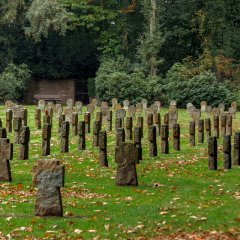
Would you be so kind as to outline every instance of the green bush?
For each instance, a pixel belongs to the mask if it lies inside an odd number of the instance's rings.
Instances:
[[[24,91],[27,89],[27,85],[29,82],[31,78],[31,72],[25,64],[20,64],[22,65],[17,66],[13,64],[9,64],[6,68],[0,75],[0,87],[1,85],[0,92],[0,97],[4,100],[16,100],[20,99],[23,95]]]
[[[205,100],[209,104],[213,106],[217,106],[220,102],[224,102],[228,104],[234,99],[234,95],[229,91],[229,89],[225,83],[217,81],[217,79],[214,73],[207,71],[203,72],[198,75],[192,76],[191,72],[183,65],[179,63],[177,63],[169,70],[166,76],[166,83],[165,88],[169,102],[172,99],[177,100],[179,107],[185,107],[188,102],[192,102],[195,106],[199,107],[201,101]]]

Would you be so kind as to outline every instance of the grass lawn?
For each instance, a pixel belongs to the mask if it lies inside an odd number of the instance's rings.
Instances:
[[[172,133],[170,130],[170,154],[164,155],[160,153],[160,140],[158,136],[158,157],[148,158],[148,144],[146,128],[142,143],[143,149],[143,159],[137,167],[139,187],[121,187],[115,186],[116,165],[114,159],[115,136],[114,131],[108,133],[108,156],[109,168],[100,168],[98,162],[98,148],[92,148],[92,134],[86,134],[86,142],[87,150],[81,151],[77,150],[77,136],[70,135],[70,146],[69,153],[61,154],[57,134],[57,120],[54,119],[52,132],[51,147],[51,155],[47,157],[41,157],[41,130],[36,130],[34,124],[34,106],[27,106],[28,112],[28,121],[31,133],[29,160],[17,160],[17,145],[14,145],[14,158],[11,162],[11,167],[13,182],[9,183],[0,183],[0,231],[2,235],[14,239],[46,239],[50,238],[71,239],[127,239],[141,237],[147,238],[183,232],[187,233],[213,231],[222,232],[236,239],[240,237],[240,166],[234,166],[230,171],[223,170],[222,138],[218,139],[219,154],[217,171],[208,171],[207,143],[198,144],[194,147],[190,147],[188,142],[188,130],[189,118],[186,110],[179,110],[179,121],[181,128],[181,152],[174,151],[172,145]],[[60,218],[52,217],[39,218],[34,216],[35,188],[32,184],[32,178],[31,171],[34,164],[38,159],[58,159],[65,167],[65,186],[61,189],[64,209],[64,217]],[[233,131],[240,129],[240,114],[236,114],[238,118],[233,120]],[[5,127],[5,108],[1,107],[0,116]],[[13,141],[13,133],[9,133],[9,138]],[[166,110],[162,109],[161,114],[162,118]],[[84,119],[82,114],[79,119]]]

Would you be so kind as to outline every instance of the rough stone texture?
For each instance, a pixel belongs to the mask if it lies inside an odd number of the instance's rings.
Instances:
[[[125,132],[124,128],[119,128],[117,129],[116,130],[116,146],[120,146],[118,145],[122,142],[125,142]]]
[[[83,104],[81,101],[76,101],[75,104],[75,111],[79,114],[81,115],[82,114],[82,110]]]
[[[137,186],[138,184],[137,174],[136,169],[136,164],[138,161],[138,150],[133,143],[120,143],[119,146],[116,146],[115,151],[115,162],[117,163],[116,184],[116,185],[121,186],[129,186],[129,185],[133,186]]]
[[[157,148],[156,133],[156,127],[154,126],[149,126],[148,129],[148,133],[149,149],[149,157],[152,157],[157,156]]]
[[[177,151],[180,151],[180,125],[178,123],[174,123],[173,126],[173,149]]]
[[[209,170],[217,170],[217,139],[214,135],[214,137],[209,137],[208,142],[208,166]]]
[[[0,138],[7,138],[7,133],[6,128],[0,128]]]
[[[175,105],[171,105],[169,108],[168,117],[169,115],[169,127],[172,128],[174,123],[177,123],[178,119],[178,112]]]
[[[120,118],[116,118],[115,121],[115,129],[122,128],[122,119]]]
[[[226,135],[226,126],[227,116],[225,115],[221,115],[221,134],[222,136]]]
[[[17,144],[19,143],[19,134],[20,134],[19,132],[22,125],[22,121],[20,117],[15,117],[13,118],[13,122],[14,138],[14,143]]]
[[[169,123],[169,114],[167,113],[165,114],[164,115],[164,124],[168,125]]]
[[[134,130],[134,143],[138,150],[138,159],[141,160],[142,160],[142,151],[141,136],[141,128],[139,127],[135,127]]]
[[[20,130],[19,138],[19,142],[18,157],[19,160],[24,160],[28,159],[29,148],[30,134],[30,130],[28,126],[22,126]]]
[[[1,168],[0,175],[0,181],[12,181],[10,166],[10,164],[9,160],[11,160],[13,156],[13,146],[10,142],[9,139],[5,138],[1,138],[0,141],[0,170]]]
[[[240,165],[240,132],[236,132],[234,136],[234,159],[233,164],[236,165]]]
[[[210,118],[206,118],[205,120],[205,124],[206,138],[208,139],[211,135],[211,119]]]
[[[218,108],[220,112],[221,115],[225,110],[225,104],[224,103],[220,103],[218,104]]]
[[[13,114],[11,109],[7,109],[6,112],[6,128],[7,132],[12,132],[12,122]]]
[[[127,117],[126,120],[126,139],[128,140],[132,140],[133,138],[132,130],[133,126],[133,121],[132,117]]]
[[[109,110],[107,113],[107,129],[108,131],[112,131],[112,110]]]
[[[101,125],[100,121],[94,121],[93,128],[93,140],[92,145],[93,147],[97,147],[99,144],[99,133],[101,129]]]
[[[142,116],[138,116],[137,119],[137,127],[140,127],[141,129],[141,136],[143,139],[143,131],[144,123],[143,125],[144,121],[144,120]]]
[[[72,119],[73,109],[72,107],[68,107],[64,109],[64,113],[66,120],[67,121],[71,124]]]
[[[45,156],[50,155],[50,147],[51,131],[51,125],[47,123],[43,125],[42,134],[42,156]]]
[[[111,101],[112,105],[112,109],[116,110],[115,109],[115,106],[118,102],[119,101],[115,98],[114,97]]]
[[[144,99],[140,102],[142,103],[143,110],[146,110],[148,105],[148,100]]]
[[[214,128],[213,131],[213,135],[217,137],[218,139],[219,137],[219,116],[214,116],[213,119],[213,124]]]
[[[72,122],[71,120],[72,128],[72,134],[76,136],[77,134],[77,130],[78,118],[78,114],[77,113],[73,113],[72,116]]]
[[[189,126],[189,142],[190,146],[195,146],[195,121],[190,121]]]
[[[122,120],[122,127],[124,127],[125,126],[124,121],[125,116],[126,118],[126,111],[123,109],[118,109],[116,112],[116,119],[121,118]]]
[[[204,143],[204,120],[203,119],[199,119],[198,122],[198,143]]]
[[[28,114],[28,112],[26,108],[22,108],[21,111],[22,126],[27,126]]]
[[[33,168],[33,183],[37,188],[37,192],[35,206],[35,215],[38,216],[59,216],[59,217],[63,216],[63,209],[60,188],[64,186],[64,166],[60,165],[59,161],[47,160],[39,160]]]
[[[90,112],[86,112],[84,115],[85,127],[85,131],[86,133],[90,133],[91,129],[91,116]]]
[[[231,169],[231,137],[230,135],[226,135],[224,136],[223,137],[223,151],[224,155],[223,168],[226,169]]]
[[[130,117],[134,118],[136,113],[136,107],[134,105],[130,105],[128,108],[128,113],[129,117]]]
[[[106,131],[101,131],[99,134],[99,160],[100,166],[104,167],[108,167],[107,152],[107,135]]]
[[[226,121],[226,135],[230,135],[231,137],[232,133],[232,116],[230,115],[228,115]]]
[[[102,112],[98,111],[96,114],[96,119],[95,120],[99,122],[100,122],[100,126],[102,126],[103,115]]]
[[[220,110],[217,108],[213,108],[212,111],[212,115],[215,116],[219,116],[220,114]]]
[[[157,135],[160,136],[160,134],[161,120],[160,113],[155,113],[154,116],[154,123],[156,127]]]
[[[169,134],[169,129],[167,124],[163,124],[161,127],[161,153],[164,154],[168,154],[169,152],[169,140],[168,142]]]
[[[201,101],[200,106],[201,104],[201,111],[204,112],[206,111],[207,103],[206,101]]]
[[[157,112],[159,112],[161,107],[161,102],[160,101],[156,101],[155,100],[154,105],[156,105],[158,109]]]
[[[61,128],[62,124],[65,120],[65,115],[63,114],[61,114],[58,119],[58,135],[60,138],[61,134]]]
[[[129,104],[129,100],[124,100],[123,102],[123,106],[124,110],[128,110]]]
[[[52,120],[50,116],[48,115],[44,115],[43,120],[43,124],[48,124],[52,125]]]
[[[153,125],[153,115],[154,114],[150,113],[148,114],[147,115],[147,125],[148,127]]]
[[[63,115],[63,109],[62,104],[56,104],[55,109],[55,116],[57,120],[62,113]]]
[[[136,113],[141,115],[142,113],[143,107],[142,103],[137,103],[136,106]]]
[[[41,109],[40,108],[36,108],[35,111],[35,125],[36,129],[41,129]]]
[[[109,109],[108,105],[103,105],[101,106],[102,120],[101,119],[102,123],[106,123],[108,120],[107,119],[108,115],[107,117]]]
[[[64,121],[62,124],[61,129],[61,148],[60,152],[63,153],[65,153],[69,151],[69,123],[68,121]]]
[[[67,104],[68,107],[73,107],[74,105],[74,100],[72,99],[68,99],[66,104]]]
[[[78,149],[81,150],[85,150],[86,148],[85,130],[85,123],[84,121],[80,121],[78,124]]]

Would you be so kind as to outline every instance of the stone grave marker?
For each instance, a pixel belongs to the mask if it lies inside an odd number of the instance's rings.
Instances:
[[[14,138],[14,142],[15,144],[19,144],[19,142],[20,130],[22,125],[22,121],[20,117],[15,117],[13,118],[13,122]]]
[[[178,119],[178,112],[176,108],[172,106],[170,106],[169,109],[168,113],[169,115],[169,127],[172,128],[174,123],[177,123]]]
[[[84,116],[85,128],[85,133],[90,133],[91,131],[91,114],[89,112],[85,112]]]
[[[224,135],[223,138],[223,151],[224,155],[223,166],[224,169],[231,169],[231,136],[229,135]]]
[[[149,149],[149,157],[152,157],[157,156],[157,142],[156,127],[152,125],[151,124],[148,128],[148,133]]]
[[[25,160],[29,158],[29,148],[30,134],[30,130],[28,126],[22,126],[20,130],[19,138],[19,142],[18,157],[19,160]]]
[[[12,122],[13,114],[11,109],[7,109],[6,112],[6,128],[7,132],[12,132]]]
[[[62,104],[56,104],[55,109],[55,115],[57,119],[58,119],[61,114],[63,113],[63,109]]]
[[[134,105],[130,105],[128,108],[128,116],[134,118],[135,118],[136,111],[136,107]]]
[[[208,166],[209,170],[217,170],[217,138],[215,137],[209,137],[208,142]]]
[[[206,135],[207,141],[211,135],[211,119],[210,118],[206,118],[205,121],[205,125]]]
[[[22,108],[21,111],[21,116],[20,116],[22,120],[22,126],[26,126],[29,124],[27,123],[28,117],[28,112],[26,108]]]
[[[72,108],[74,105],[74,100],[72,99],[67,99],[67,103],[66,101],[67,107]]]
[[[99,133],[101,129],[101,125],[100,121],[94,121],[93,128],[93,138],[92,147],[96,147],[99,146]]]
[[[198,122],[198,143],[204,143],[204,120],[203,119],[199,119]]]
[[[144,99],[143,98],[141,103],[142,103],[143,110],[146,110],[148,106],[148,100]]]
[[[129,106],[129,100],[124,100],[123,103],[123,109],[127,111]]]
[[[229,115],[231,115],[233,119],[236,119],[236,108],[234,107],[230,107],[229,110]]]
[[[219,137],[219,116],[214,116],[213,119],[213,124],[214,128],[213,131],[213,135],[217,137],[218,139]]]
[[[220,116],[220,112],[219,108],[213,108],[212,111],[212,115],[215,116]]]
[[[78,115],[76,112],[72,114],[72,119],[71,123],[72,125],[71,124],[72,128],[72,134],[76,136],[77,134],[78,119]]]
[[[10,142],[9,139],[5,138],[0,138],[0,170],[1,168],[0,175],[0,181],[12,181],[11,173],[10,164],[9,160],[12,160],[13,156],[13,146]]]
[[[227,116],[225,115],[221,115],[220,120],[221,118],[221,130],[220,128],[221,134],[222,136],[226,135],[226,130]]]
[[[38,103],[38,107],[42,110],[46,109],[45,108],[45,104],[46,106],[45,101],[46,100],[39,100]]]
[[[37,129],[41,129],[41,109],[40,108],[36,108],[35,111],[35,128]]]
[[[72,107],[67,107],[67,109],[66,107],[64,111],[65,119],[65,120],[69,122],[71,124],[72,123],[72,119],[73,111]]]
[[[131,117],[127,117],[126,120],[126,139],[128,140],[132,140],[133,138],[132,130],[133,126],[133,118]]]
[[[170,106],[174,106],[177,107],[177,101],[175,100],[171,100],[170,102]]]
[[[136,163],[138,163],[138,150],[134,143],[125,143],[121,142],[115,149],[115,162],[117,163],[116,184],[116,185],[123,186],[129,186],[129,185],[133,186],[137,186],[138,184],[137,174],[136,167]]]
[[[50,148],[51,132],[51,125],[49,123],[45,123],[43,126],[42,133],[42,156],[45,156],[50,155]]]
[[[201,107],[201,112],[206,112],[207,102],[205,101],[201,101],[200,105]]]
[[[99,134],[99,160],[100,166],[104,167],[108,167],[107,152],[107,135],[106,131],[101,131]]]
[[[212,106],[206,106],[206,111],[205,111],[208,116],[210,117],[210,116],[212,112]]]
[[[112,104],[112,109],[115,110],[115,106],[118,102],[117,98],[113,98],[111,102]]]
[[[194,107],[195,106],[191,103],[187,103],[186,107],[187,111],[190,107]]]
[[[156,101],[155,100],[154,105],[157,106],[157,113],[160,112],[161,106],[161,102],[160,101]]]
[[[142,113],[143,107],[142,103],[137,103],[136,106],[136,113],[141,115]]]
[[[121,142],[125,142],[125,132],[124,128],[117,128],[116,131],[116,146],[119,146]]]
[[[60,152],[63,153],[65,153],[69,151],[69,122],[67,121],[63,121],[62,125],[61,126],[61,148]]]
[[[235,102],[234,100],[231,104],[231,107],[235,109],[237,112],[237,106],[238,108],[237,104],[236,100]]]
[[[121,109],[122,109],[122,107],[120,103],[116,103],[114,106],[114,110],[117,111]]]
[[[142,116],[138,116],[137,119],[137,127],[141,128],[141,138],[143,138],[143,134],[144,130],[143,132],[144,124],[144,120]]]
[[[118,118],[122,119],[122,126],[124,126],[124,119],[126,116],[126,111],[124,109],[120,109],[116,111],[116,118],[120,119]]]
[[[82,113],[83,103],[80,101],[76,101],[75,104],[75,109],[76,113],[77,113],[81,115]]]
[[[78,124],[78,150],[85,150],[86,148],[85,130],[85,123],[84,121],[80,121]]]
[[[177,151],[180,151],[180,125],[178,123],[174,123],[173,126],[173,149]]]
[[[33,168],[33,183],[37,188],[37,192],[35,206],[35,216],[56,216],[60,217],[63,216],[63,209],[60,188],[64,186],[64,166],[61,166],[59,161],[53,160],[38,160],[36,165]]]
[[[190,146],[195,146],[195,121],[190,121],[189,126],[189,142]]]
[[[220,114],[223,114],[225,110],[225,104],[223,103],[219,103],[218,106],[218,108],[220,112]]]
[[[112,131],[112,110],[108,110],[107,115],[107,129],[108,131]]]
[[[168,154],[169,152],[169,128],[167,124],[163,124],[161,127],[161,153],[164,154]]]
[[[93,116],[95,108],[96,107],[92,104],[88,104],[87,107],[87,112],[88,112]]]
[[[152,109],[153,114],[159,113],[158,112],[158,106],[154,104],[153,103],[150,107],[151,111]]]
[[[102,119],[103,123],[106,123],[108,121],[107,118],[108,120],[107,115],[109,110],[109,106],[107,105],[101,105]]]
[[[239,167],[240,163],[240,132],[236,132],[234,136],[234,158],[233,163],[234,165],[238,165]]]
[[[138,159],[141,160],[142,160],[142,151],[141,136],[141,128],[139,127],[135,127],[134,130],[134,143],[138,150]]]
[[[65,120],[65,115],[63,114],[61,114],[58,119],[58,134],[59,138],[61,135],[61,130],[62,124],[66,119]]]
[[[7,100],[6,99],[5,104],[6,109],[12,109],[14,105],[15,107],[16,103],[15,103],[11,100]]]

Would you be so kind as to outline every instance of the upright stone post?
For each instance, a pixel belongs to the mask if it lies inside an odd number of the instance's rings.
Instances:
[[[78,124],[78,150],[85,150],[86,148],[85,130],[85,123],[84,121],[80,121]]]
[[[64,121],[62,124],[61,131],[61,153],[65,153],[69,151],[69,123],[68,121]]]
[[[116,118],[115,121],[115,129],[122,128],[122,118]]]
[[[137,119],[137,127],[140,127],[141,129],[141,138],[143,138],[143,133],[144,123],[143,125],[144,121],[144,120],[142,116],[138,116]]]
[[[112,110],[108,110],[107,115],[107,127],[108,131],[112,131]]]
[[[45,156],[50,155],[50,148],[51,132],[51,124],[47,123],[43,125],[42,134],[42,156]]]
[[[99,144],[99,133],[101,129],[100,130],[100,125],[101,125],[99,121],[94,121],[93,130],[93,140],[92,145],[93,147],[97,147]]]
[[[7,138],[7,133],[6,128],[0,128],[0,138]]]
[[[154,116],[154,122],[156,127],[157,135],[160,136],[161,121],[160,113],[155,113]]]
[[[148,113],[147,116],[147,126],[149,127],[153,125],[153,114],[152,113]]]
[[[72,116],[72,134],[76,136],[77,134],[77,130],[78,118],[78,114],[77,113],[73,113]]]
[[[212,119],[208,118],[206,119],[205,120],[205,127],[206,135],[207,141],[211,135],[211,120]]]
[[[180,125],[178,123],[174,123],[173,126],[173,149],[177,151],[180,151]]]
[[[7,132],[12,132],[12,122],[13,114],[11,109],[7,109],[6,112],[6,128]]]
[[[149,148],[149,157],[152,157],[157,156],[157,149],[156,134],[156,127],[152,125],[151,124],[148,128],[148,132]]]
[[[168,154],[169,152],[169,144],[168,140],[169,136],[169,128],[167,124],[163,124],[161,127],[161,153],[164,154]]]
[[[136,164],[138,161],[138,150],[135,146],[134,143],[125,143],[121,142],[115,149],[115,162],[117,163],[116,184],[116,185],[121,186],[137,186],[138,184],[137,174],[136,169]]]
[[[240,132],[236,132],[234,136],[234,160],[233,164],[236,165],[240,165]]]
[[[27,126],[22,126],[20,130],[19,141],[20,146],[19,144],[18,159],[20,160],[25,160],[29,158],[28,156],[29,150],[30,133],[29,127]]]
[[[224,159],[224,163],[223,165],[224,169],[231,169],[231,136],[229,135],[224,135],[223,138],[223,147]]]
[[[218,139],[219,137],[219,116],[214,116],[213,119],[214,130],[213,131],[213,135],[217,137]]]
[[[125,132],[124,128],[118,128],[116,132],[116,146],[120,146],[118,145],[122,142],[125,142]]]
[[[142,151],[141,136],[141,128],[139,127],[135,127],[134,130],[134,143],[138,150],[138,159],[141,160],[142,160]]]
[[[43,120],[43,124],[48,124],[52,125],[52,120],[50,116],[48,115],[44,115]]]
[[[59,161],[51,160],[38,160],[37,164],[33,168],[33,183],[37,188],[37,192],[35,206],[35,216],[56,216],[60,217],[63,216],[63,210],[61,194],[60,187],[64,187],[64,166],[61,166]]]
[[[199,119],[198,122],[198,143],[204,143],[204,120],[203,119]]]
[[[91,129],[90,131],[91,125],[91,114],[88,112],[87,112],[84,114],[85,128],[86,133],[90,133]]]
[[[213,137],[209,137],[208,142],[208,166],[209,170],[217,170],[217,137],[215,136]]]
[[[20,115],[22,120],[22,126],[27,126],[28,112],[26,108],[22,108],[24,109],[21,109]]]
[[[232,134],[232,116],[230,115],[227,116],[227,121],[226,134],[231,136]]]
[[[61,136],[61,132],[62,124],[65,120],[65,115],[63,114],[61,114],[58,119],[58,136],[60,137]]]
[[[107,152],[107,135],[106,131],[100,131],[99,136],[99,160],[100,166],[104,167],[108,167]]]
[[[126,120],[126,138],[127,140],[131,140],[133,139],[132,132],[133,125],[133,121],[132,117],[127,117]]]
[[[222,115],[221,118],[221,134],[222,136],[226,135],[226,122],[227,118],[226,115]]]
[[[22,125],[22,121],[21,117],[15,117],[13,118],[13,122],[14,138],[14,142],[15,144],[19,144],[20,129]]]
[[[96,113],[96,121],[99,121],[100,124],[100,128],[101,128],[102,125],[102,112],[101,111],[99,111]],[[101,129],[100,129],[101,130]]]
[[[36,108],[35,111],[35,125],[36,129],[41,129],[41,109],[40,108]]]
[[[189,126],[189,140],[190,146],[195,146],[195,121],[190,121]]]
[[[165,113],[167,114],[164,114],[164,123],[165,125],[169,125],[169,113]]]
[[[5,138],[0,138],[0,164],[1,168],[0,175],[0,181],[6,181],[11,182],[12,180],[10,165],[9,159],[10,160],[12,160],[13,156],[13,144],[11,144],[9,139]]]

